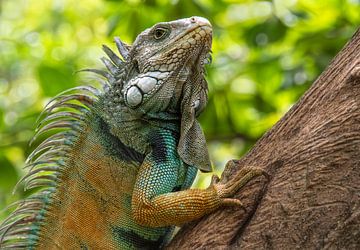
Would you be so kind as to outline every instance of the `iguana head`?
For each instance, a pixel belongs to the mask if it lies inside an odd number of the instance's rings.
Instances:
[[[205,18],[197,17],[192,17],[169,22],[165,22],[159,23],[139,34],[129,51],[127,59],[129,64],[127,73],[124,84],[123,93],[124,100],[127,106],[134,109],[138,107],[147,113],[152,112],[170,111],[173,112],[180,111],[180,100],[185,84],[199,85],[198,88],[191,88],[197,92],[206,91],[207,87],[203,76],[204,70],[204,62],[208,61],[209,52],[211,47],[212,33],[212,29],[210,23]],[[194,100],[194,105],[200,107],[200,101]],[[205,97],[201,104],[205,104]]]
[[[200,17],[192,17],[173,21],[159,23],[139,34],[132,45],[126,45],[119,40],[116,40],[119,51],[126,62],[117,62],[118,58],[105,47],[105,51],[115,64],[110,65],[110,61],[104,61],[108,68],[113,74],[113,82],[107,97],[107,102],[115,117],[118,112],[124,112],[134,114],[130,119],[138,117],[142,119],[150,118],[157,121],[177,120],[180,125],[180,138],[178,148],[179,155],[185,162],[206,171],[211,169],[203,133],[196,119],[207,103],[207,85],[204,75],[204,65],[210,61],[210,53],[212,38],[212,27],[207,19]]]

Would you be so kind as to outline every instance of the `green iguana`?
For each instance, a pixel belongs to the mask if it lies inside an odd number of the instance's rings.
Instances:
[[[131,47],[115,37],[116,44],[121,57],[117,56],[109,47],[102,46],[108,58],[101,58],[107,70],[88,69],[106,78],[103,91],[87,86],[79,86],[64,92],[52,99],[44,111],[47,115],[40,123],[34,140],[53,128],[58,132],[44,140],[29,156],[26,167],[31,170],[22,179],[26,189],[36,189],[36,193],[17,203],[18,207],[2,224],[0,231],[0,247],[15,249],[156,249],[164,246],[174,227],[201,217],[224,205],[241,205],[240,200],[228,198],[255,176],[264,174],[263,170],[253,167],[243,168],[228,184],[220,184],[217,179],[206,189],[190,189],[198,169],[208,172],[211,168],[204,135],[196,118],[203,110],[207,101],[207,83],[204,77],[204,64],[209,63],[212,38],[212,26],[206,18],[193,17],[169,22],[159,23],[141,33]]]

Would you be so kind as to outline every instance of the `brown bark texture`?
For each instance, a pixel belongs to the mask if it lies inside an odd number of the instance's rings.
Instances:
[[[257,142],[250,152],[241,159],[229,162],[224,171],[221,182],[231,181],[232,176],[244,166],[255,166],[263,168],[270,176],[269,181],[264,177],[253,179],[235,195],[245,205],[246,210],[236,207],[225,207],[199,220],[184,226],[166,248],[171,249],[343,249],[360,249],[360,28],[315,82],[312,86],[281,120]]]

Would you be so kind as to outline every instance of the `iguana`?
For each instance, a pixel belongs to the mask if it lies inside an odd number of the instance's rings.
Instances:
[[[27,189],[37,190],[31,196],[17,203],[18,207],[2,224],[0,231],[0,248],[55,249],[156,249],[165,245],[174,227],[199,218],[224,205],[241,205],[240,200],[229,197],[254,177],[265,173],[258,167],[244,167],[229,183],[221,184],[217,179],[206,189],[190,189],[198,170],[209,172],[211,168],[204,135],[196,118],[203,110],[207,101],[207,83],[204,77],[204,64],[209,63],[212,39],[212,26],[206,18],[192,17],[169,22],[161,22],[139,34],[131,46],[115,38],[120,57],[107,46],[102,47],[109,58],[101,58],[107,70],[90,69],[106,78],[103,90],[88,86],[79,86],[64,92],[52,99],[45,109],[46,116],[39,124],[34,140],[48,131],[55,129],[56,133],[45,139],[29,156],[26,165],[30,170],[21,180]]]

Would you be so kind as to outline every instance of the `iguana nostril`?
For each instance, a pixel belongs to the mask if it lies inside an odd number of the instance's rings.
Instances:
[[[211,25],[209,21],[210,20],[208,20],[205,18],[197,16],[194,16],[190,18],[190,22],[193,24],[195,23],[199,25],[200,26],[207,26],[211,27]]]

